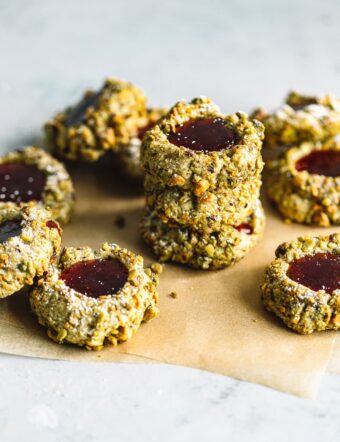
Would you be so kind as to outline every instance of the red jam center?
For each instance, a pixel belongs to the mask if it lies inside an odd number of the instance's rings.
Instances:
[[[335,289],[340,289],[340,254],[322,253],[318,253],[314,255],[309,255],[292,262],[289,267],[287,274],[289,278],[315,291],[324,290],[328,293],[332,293]]]
[[[189,121],[177,127],[175,132],[168,133],[168,140],[174,145],[187,148],[192,150],[208,152],[225,150],[237,144],[238,138],[235,132],[231,129],[225,126],[224,120],[220,118],[207,118],[205,119],[201,119]]]
[[[102,91],[98,91],[100,92],[95,93],[80,101],[75,107],[71,109],[67,116],[66,123],[67,127],[73,126],[79,124],[83,122],[85,118],[87,109],[90,107],[96,108]]]
[[[149,122],[148,124],[140,128],[139,128],[137,136],[138,137],[140,141],[142,141],[144,136],[146,132],[154,127],[155,123],[153,122]]]
[[[56,222],[52,220],[48,220],[46,223],[46,226],[50,229],[54,228],[58,230],[60,236],[62,234],[61,230],[59,226]]]
[[[0,243],[4,243],[8,239],[12,237],[18,236],[20,235],[22,231],[21,220],[9,220],[0,224]]]
[[[46,182],[46,174],[34,166],[22,163],[5,163],[0,165],[0,202],[8,202],[9,201],[18,203],[23,202],[27,202],[33,200],[41,200],[42,195]]]
[[[117,259],[111,259],[105,260],[95,259],[76,263],[64,271],[61,275],[61,277],[69,287],[87,296],[94,298],[98,298],[99,296],[112,295],[118,292],[126,283],[128,275],[128,271],[124,264]]]
[[[237,230],[240,232],[247,234],[251,234],[253,233],[253,229],[251,225],[247,223],[242,223],[236,227],[236,231]]]
[[[340,176],[340,151],[330,150],[321,150],[317,151],[314,151],[298,160],[295,167],[298,171],[302,171],[306,170],[311,174],[315,174],[332,177],[336,177]]]

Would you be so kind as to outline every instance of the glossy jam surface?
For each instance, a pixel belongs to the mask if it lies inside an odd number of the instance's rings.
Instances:
[[[9,220],[0,224],[0,244],[4,243],[8,239],[12,237],[18,236],[20,235],[22,231],[21,220]]]
[[[318,253],[314,255],[309,255],[292,262],[289,267],[287,274],[289,278],[315,291],[324,290],[328,293],[332,293],[335,289],[340,289],[340,254],[322,253]]]
[[[22,163],[6,163],[4,164],[0,164],[0,202],[7,202],[9,201],[18,203],[23,202],[27,202],[33,200],[40,201],[46,182],[46,174],[34,166]]]
[[[295,166],[298,171],[302,171],[306,170],[311,174],[316,174],[325,176],[334,177],[340,176],[340,151],[330,150],[321,150],[317,151],[314,151],[298,160]]]
[[[96,108],[101,94],[101,91],[91,95],[81,101],[68,113],[66,121],[66,126],[68,127],[73,126],[79,124],[83,122],[85,118],[87,109],[90,107]]]
[[[62,234],[61,230],[59,226],[56,222],[52,220],[48,220],[46,223],[47,227],[51,229],[53,228],[57,229],[60,235]]]
[[[148,124],[140,128],[139,128],[137,136],[138,137],[140,141],[142,141],[144,136],[146,132],[154,127],[155,123],[153,122],[149,122]]]
[[[61,275],[61,277],[69,287],[89,297],[97,298],[100,296],[113,295],[119,291],[126,283],[128,276],[128,270],[119,260],[115,259],[101,260],[95,259],[76,263],[64,271]]]
[[[168,134],[168,140],[174,145],[187,148],[196,151],[212,152],[213,151],[223,151],[233,146],[238,143],[239,139],[236,133],[231,129],[225,126],[223,119],[217,118],[209,118],[205,119],[192,120],[176,128],[176,131]]]
[[[247,234],[251,234],[253,233],[253,229],[251,225],[247,223],[243,223],[239,225],[236,228],[238,231]]]

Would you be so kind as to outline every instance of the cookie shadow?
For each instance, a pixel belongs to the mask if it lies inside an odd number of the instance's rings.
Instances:
[[[120,164],[115,155],[107,153],[95,163],[88,163],[65,161],[65,165],[76,185],[80,185],[89,179],[93,180],[93,184],[103,195],[110,196],[116,196],[130,198],[143,195],[143,188],[142,181],[132,180],[124,173]]]
[[[140,231],[140,225],[143,209],[142,207],[132,207],[118,210],[114,208],[95,211],[93,210],[84,211],[75,213],[70,224],[64,227],[63,236],[63,246],[83,246],[88,245],[97,249],[104,242],[110,242],[115,243],[132,251],[141,254],[151,260],[155,260],[156,258],[142,239]],[[95,230],[97,235],[92,235]]]
[[[253,315],[255,322],[259,317],[270,323],[274,326],[282,329],[286,328],[280,319],[272,313],[266,310],[261,300],[261,286],[263,279],[264,270],[263,266],[257,266],[247,270],[247,278],[244,278],[242,286],[240,290],[240,296],[243,301],[245,306]]]
[[[24,328],[28,336],[31,334],[38,334],[41,336],[45,336],[44,329],[40,326],[31,310],[29,299],[29,287],[22,289],[9,297],[7,300],[8,309],[13,316],[17,322],[18,326]]]
[[[22,148],[26,146],[35,146],[39,147],[44,148],[44,140],[42,136],[39,132],[31,132],[23,135],[21,134],[11,137],[6,143],[4,150],[7,152],[14,151]]]

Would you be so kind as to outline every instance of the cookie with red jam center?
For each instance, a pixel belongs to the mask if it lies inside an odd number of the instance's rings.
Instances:
[[[285,218],[296,222],[321,226],[340,225],[340,142],[335,140],[330,140],[322,144],[318,143],[304,143],[298,146],[289,148],[277,159],[267,162],[267,191],[269,198],[275,202],[278,208]]]
[[[276,259],[267,267],[262,288],[262,300],[265,307],[282,319],[285,324],[298,333],[305,334],[329,329],[336,330],[340,329],[340,233],[326,236],[310,237],[300,237],[293,241],[280,245],[276,251]]]
[[[100,350],[106,342],[114,345],[127,340],[137,331],[141,323],[151,320],[158,312],[158,296],[156,291],[161,265],[155,264],[148,268],[143,267],[143,258],[115,244],[104,243],[99,251],[95,251],[88,247],[80,248],[65,248],[61,255],[59,265],[51,265],[48,271],[31,292],[30,297],[31,306],[38,318],[39,322],[47,327],[49,336],[59,343],[65,342],[82,346],[90,350]]]
[[[33,202],[50,210],[53,218],[65,224],[70,220],[74,206],[74,190],[71,178],[63,164],[55,159],[45,151],[37,147],[30,146],[20,150],[8,153],[0,158],[0,209],[15,207],[19,207]]]
[[[144,135],[141,152],[141,163],[144,171],[158,181],[161,186],[177,186],[195,193],[200,193],[202,188],[216,190],[225,186],[234,186],[241,181],[250,179],[262,171],[263,165],[261,150],[264,129],[262,123],[251,119],[244,113],[238,112],[232,115],[224,115],[220,110],[209,98],[194,98],[191,102],[180,101],[164,116],[159,120],[155,126]]]

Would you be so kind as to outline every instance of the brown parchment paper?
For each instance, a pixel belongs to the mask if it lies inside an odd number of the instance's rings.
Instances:
[[[265,266],[273,259],[276,246],[301,234],[314,234],[330,232],[335,229],[319,229],[284,224],[276,211],[266,204],[267,226],[264,237],[243,261],[228,269],[212,272],[190,270],[173,264],[167,264],[161,277],[160,292],[160,315],[149,324],[143,325],[131,341],[115,348],[108,348],[100,352],[90,352],[72,346],[55,344],[46,337],[44,329],[38,325],[29,310],[27,295],[23,292],[0,302],[0,351],[15,354],[38,357],[81,361],[134,362],[158,361],[199,368],[253,382],[260,383],[282,391],[305,397],[315,397],[321,376],[328,365],[336,334],[327,332],[305,336],[295,334],[282,325],[280,321],[265,311],[261,305],[259,288]],[[115,242],[143,255],[148,263],[155,259],[139,238],[138,225],[144,198],[134,195],[134,190],[113,167],[109,158],[98,164],[69,167],[75,181],[77,196],[76,212],[71,224],[64,228],[63,245],[98,247],[104,241]],[[114,224],[115,215],[123,215],[126,220],[126,228],[119,228]],[[173,299],[169,295],[174,290],[179,298]]]

